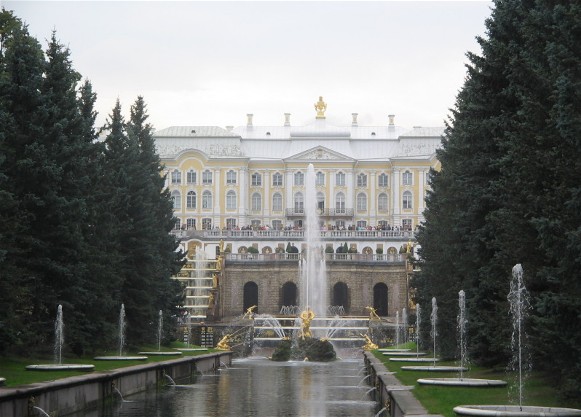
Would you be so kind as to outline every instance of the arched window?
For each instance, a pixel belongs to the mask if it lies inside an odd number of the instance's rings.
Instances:
[[[323,209],[324,211],[325,206],[325,198],[323,193],[321,192],[317,192],[316,198],[317,202],[317,209],[321,211],[321,214]]]
[[[253,312],[257,313],[259,305],[258,304],[258,285],[254,282],[250,281],[245,284],[243,288],[243,313],[247,311],[251,307],[256,306]]]
[[[319,186],[324,186],[325,184],[325,174],[319,171],[319,172],[316,173],[316,185]]]
[[[195,209],[197,204],[197,197],[195,192],[193,191],[189,191],[187,194],[186,203],[186,207],[189,209]]]
[[[304,198],[302,193],[301,192],[297,192],[294,197],[294,209],[296,213],[302,213],[304,210]]]
[[[381,187],[388,187],[388,175],[384,173],[383,173],[378,176],[378,186]]]
[[[254,186],[262,186],[262,178],[261,174],[257,173],[253,173],[251,177],[251,185]]]
[[[367,175],[363,173],[361,173],[357,175],[357,187],[367,187]]]
[[[173,201],[173,206],[174,210],[178,210],[181,209],[181,195],[179,191],[175,190],[171,192],[171,197]]]
[[[413,207],[413,197],[411,192],[409,191],[405,191],[403,194],[403,200],[402,205],[403,209],[412,209]]]
[[[283,184],[283,178],[282,174],[281,174],[277,172],[277,173],[274,174],[272,178],[272,185],[275,186],[282,186]]]
[[[226,174],[226,183],[229,185],[235,185],[237,182],[237,176],[235,171],[231,170],[229,170]]]
[[[171,183],[174,184],[181,184],[181,174],[179,170],[176,169],[172,171],[171,176]]]
[[[193,170],[189,170],[187,173],[187,184],[196,184],[197,179],[197,175],[195,171]]]
[[[213,180],[212,179],[212,172],[209,170],[205,170],[202,174],[202,181],[203,185],[211,185]]]
[[[341,172],[337,172],[335,178],[337,187],[338,186],[345,186],[345,173]]]
[[[212,227],[212,219],[210,218],[203,218],[202,221],[202,229],[206,230],[210,230]]]
[[[258,193],[253,193],[251,199],[251,210],[254,211],[260,211],[261,209],[261,195]]]
[[[283,207],[283,199],[281,194],[279,193],[275,193],[274,195],[273,193],[272,207],[272,211],[282,211]]]
[[[176,219],[174,225],[174,230],[180,230],[181,228],[181,219],[177,218]]]
[[[376,314],[380,316],[388,316],[388,288],[386,284],[382,283],[377,283],[373,288],[373,307],[376,311]]]
[[[378,197],[378,212],[387,212],[388,210],[388,197],[386,193],[380,193]]]
[[[301,172],[296,172],[294,175],[294,185],[299,186],[305,185],[304,184],[304,174]]]
[[[280,308],[282,309],[283,306],[288,307],[298,306],[297,299],[297,287],[295,283],[291,282],[287,282],[282,286],[281,303]]]
[[[212,194],[209,190],[205,190],[202,195],[202,208],[205,209],[212,209]]]
[[[345,214],[346,212],[345,200],[345,196],[342,192],[338,192],[336,196],[335,203],[335,208],[336,214]]]
[[[226,209],[229,210],[235,210],[237,207],[237,202],[236,193],[232,190],[231,190],[227,192],[226,197]]]
[[[360,211],[366,211],[367,209],[367,197],[365,193],[358,193],[357,196],[356,200],[357,202],[357,210]]]
[[[339,282],[333,286],[332,300],[331,305],[337,307],[343,307],[343,310],[348,314],[350,306],[349,294],[349,290],[347,285],[343,282]]]
[[[196,228],[196,219],[190,218],[188,218],[187,221],[187,229],[191,229],[195,230]]]
[[[409,171],[405,171],[402,175],[402,181],[403,185],[412,185],[413,183],[413,177],[411,172]]]

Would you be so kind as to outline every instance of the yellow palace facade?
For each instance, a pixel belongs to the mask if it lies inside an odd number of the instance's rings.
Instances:
[[[444,127],[419,127],[407,128],[396,126],[394,115],[387,115],[385,126],[359,126],[357,113],[350,114],[350,122],[343,126],[329,125],[325,116],[326,106],[321,97],[315,105],[316,113],[312,123],[302,126],[292,126],[290,113],[285,113],[281,126],[254,126],[252,114],[248,114],[246,125],[237,127],[195,126],[174,126],[154,132],[157,150],[165,167],[167,185],[171,193],[178,222],[176,229],[186,230],[245,229],[264,230],[301,229],[304,221],[305,179],[308,164],[313,164],[316,175],[316,196],[321,228],[328,230],[413,230],[422,220],[430,168],[439,168],[435,153],[441,142]]]

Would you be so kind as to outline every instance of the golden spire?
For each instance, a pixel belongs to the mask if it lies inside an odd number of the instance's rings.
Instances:
[[[325,115],[324,113],[327,107],[327,104],[323,101],[323,97],[321,95],[318,102],[314,104],[314,106],[317,112],[316,119],[325,119]]]

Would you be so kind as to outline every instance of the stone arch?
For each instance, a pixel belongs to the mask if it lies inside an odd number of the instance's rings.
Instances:
[[[373,249],[371,247],[367,246],[363,248],[362,253],[366,255],[372,255],[373,253]]]
[[[249,281],[244,284],[243,291],[243,308],[242,313],[246,312],[248,308],[253,306],[257,306],[253,313],[257,313],[259,308],[258,303],[258,286],[254,281]]]
[[[343,306],[345,313],[348,314],[350,307],[350,298],[349,289],[346,283],[342,282],[338,282],[333,286],[332,293],[332,299],[331,306]]]
[[[288,281],[282,285],[281,290],[281,294],[279,310],[284,306],[298,306],[298,290],[296,285],[294,282]]]
[[[375,309],[378,316],[388,316],[388,286],[384,283],[377,283],[373,288],[373,308]]]
[[[248,250],[246,246],[240,246],[238,249],[238,253],[240,254],[244,254],[247,253]]]
[[[388,252],[387,253],[391,255],[395,255],[399,252],[398,251],[395,247],[392,246],[388,248]]]
[[[273,253],[273,251],[271,247],[269,246],[264,246],[262,249],[262,254],[269,254]]]

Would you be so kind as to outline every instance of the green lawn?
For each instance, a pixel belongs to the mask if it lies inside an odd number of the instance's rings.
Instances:
[[[453,407],[460,405],[512,404],[509,400],[510,375],[503,371],[488,369],[472,366],[469,371],[464,373],[464,378],[471,378],[494,379],[508,381],[508,385],[504,387],[488,387],[482,388],[421,385],[417,383],[417,379],[424,378],[457,378],[458,374],[454,372],[433,372],[400,370],[402,366],[409,366],[413,364],[404,362],[392,362],[380,352],[374,351],[375,356],[384,362],[387,369],[392,372],[396,372],[395,376],[402,384],[414,386],[413,394],[431,414],[440,414],[446,417],[454,417]],[[533,372],[526,381],[524,392],[524,405],[547,406],[581,408],[581,403],[566,403],[558,400],[556,390],[543,377],[540,373]],[[453,362],[437,362],[437,365],[458,365]],[[416,365],[431,365],[431,363],[425,363]],[[416,348],[410,345],[405,347]]]
[[[46,358],[37,360],[29,358],[5,357],[0,359],[0,377],[6,379],[5,386],[10,387],[41,382],[51,381],[71,376],[82,375],[87,373],[87,371],[40,371],[26,370],[25,366],[40,364],[49,364],[53,363],[52,358]],[[150,356],[145,360],[117,361],[106,361],[94,360],[93,356],[116,356],[119,352],[105,352],[101,354],[83,358],[65,358],[62,364],[91,364],[95,366],[94,371],[88,371],[88,373],[106,371],[136,365],[165,361],[182,357],[202,355],[211,352],[215,352],[215,349],[208,349],[208,351],[183,352],[180,356]],[[173,343],[170,348],[163,347],[162,350],[173,350],[174,347],[187,347],[182,343]],[[147,346],[139,351],[158,351],[157,346]],[[138,352],[128,352],[123,356],[137,356]]]

